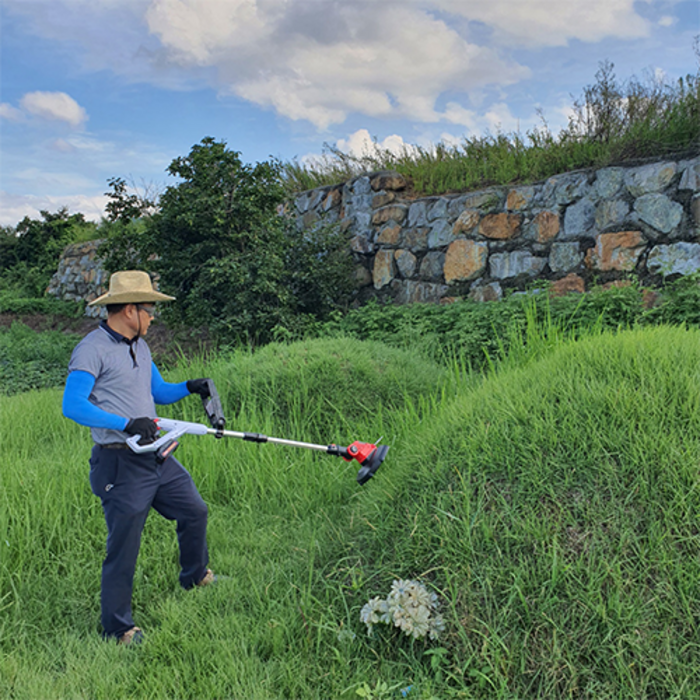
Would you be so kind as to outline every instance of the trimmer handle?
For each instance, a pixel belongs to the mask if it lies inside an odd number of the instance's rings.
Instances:
[[[126,443],[132,451],[139,454],[158,451],[160,448],[175,440],[184,434],[206,435],[208,430],[206,425],[162,418],[156,419],[160,430],[167,431],[155,441],[143,445],[139,444],[140,435],[135,435],[127,439]]]
[[[203,406],[212,427],[217,430],[216,437],[220,438],[223,437],[223,432],[226,422],[224,415],[222,404],[213,380],[209,378],[207,382],[210,396],[202,399]]]

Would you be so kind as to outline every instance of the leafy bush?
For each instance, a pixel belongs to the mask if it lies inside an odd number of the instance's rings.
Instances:
[[[7,313],[19,315],[30,315],[34,314],[55,315],[76,318],[82,316],[84,309],[84,303],[64,301],[49,297],[32,297],[28,298],[18,295],[13,289],[0,292],[0,313]]]
[[[644,291],[636,283],[625,287],[606,289],[599,288],[583,295],[574,294],[552,299],[546,293],[514,294],[500,301],[481,303],[465,300],[448,305],[416,304],[405,306],[385,306],[372,302],[324,324],[321,332],[331,335],[343,334],[362,339],[379,340],[393,346],[412,348],[423,352],[434,359],[448,359],[457,357],[473,369],[481,369],[491,361],[508,353],[513,343],[525,343],[524,331],[530,316],[540,324],[556,327],[574,336],[594,326],[613,329],[632,326],[636,323],[654,323],[657,319],[671,322],[679,317],[674,296],[667,299],[664,316],[645,315],[643,304]]]
[[[691,326],[700,326],[700,273],[679,278],[667,286],[664,291],[661,304],[647,313],[645,319],[649,323],[685,324]]]
[[[83,214],[70,215],[65,207],[54,214],[47,211],[41,211],[42,220],[34,220],[26,217],[15,227],[0,227],[0,277],[5,288],[13,288],[21,295],[27,297],[43,297],[52,276],[58,266],[58,260],[65,246],[71,243],[95,238],[97,229],[96,224],[86,221]]]

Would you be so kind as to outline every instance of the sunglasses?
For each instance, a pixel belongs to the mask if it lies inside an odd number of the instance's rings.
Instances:
[[[155,307],[153,306],[145,306],[140,304],[136,304],[136,308],[139,310],[145,311],[152,319],[155,315]]]

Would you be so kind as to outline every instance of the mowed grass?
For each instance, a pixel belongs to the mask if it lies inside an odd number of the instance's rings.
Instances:
[[[177,456],[189,467],[210,507],[209,542],[213,566],[229,577],[214,588],[185,592],[178,589],[174,525],[153,514],[147,523],[136,578],[134,612],[148,639],[140,648],[123,649],[99,639],[99,570],[104,548],[104,526],[98,500],[90,492],[87,479],[88,432],[60,417],[60,391],[45,391],[0,398],[0,696],[15,698],[354,698],[358,689],[374,697],[461,698],[691,698],[700,696],[700,520],[700,332],[662,327],[556,342],[538,353],[514,353],[483,380],[440,368],[417,354],[371,343],[338,339],[268,347],[256,353],[196,362],[169,378],[214,375],[229,410],[231,428],[319,442],[382,441],[393,446],[377,476],[362,488],[355,483],[356,465],[310,451],[194,436],[184,438]],[[396,577],[418,578],[440,594],[447,630],[438,642],[411,641],[386,629],[369,639],[358,613],[370,596],[385,596]],[[169,409],[171,415],[201,421],[201,411],[194,397]]]

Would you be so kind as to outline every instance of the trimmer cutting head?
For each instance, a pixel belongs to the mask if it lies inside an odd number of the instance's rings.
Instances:
[[[348,457],[356,459],[361,464],[361,468],[358,472],[357,479],[358,484],[363,485],[375,474],[384,460],[388,451],[389,447],[385,445],[378,446],[370,443],[362,443],[356,441],[347,448]]]

